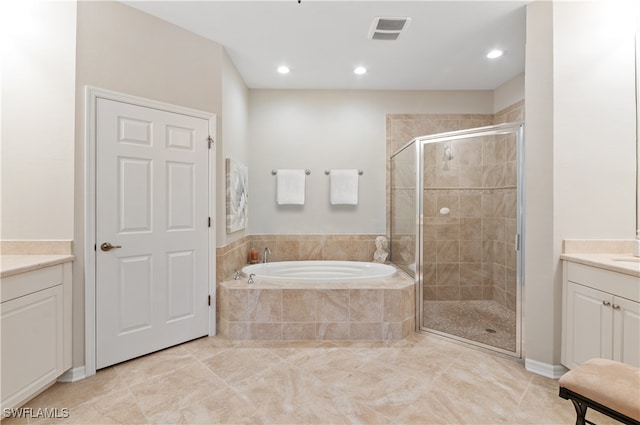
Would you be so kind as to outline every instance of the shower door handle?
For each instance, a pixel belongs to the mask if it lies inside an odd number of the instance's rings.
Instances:
[[[516,234],[515,237],[515,251],[520,251],[520,234]]]

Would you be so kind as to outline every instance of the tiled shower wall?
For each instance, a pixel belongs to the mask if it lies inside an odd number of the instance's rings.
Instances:
[[[443,163],[444,146],[431,145],[425,150],[424,235],[423,259],[424,273],[424,298],[428,300],[466,300],[491,299],[515,311],[516,297],[516,256],[513,248],[516,230],[516,152],[514,143],[507,143],[507,136],[495,136],[483,140],[463,141],[452,143],[454,158],[451,162]],[[520,101],[494,115],[387,115],[387,151],[389,156],[415,137],[431,134],[522,120],[524,102]],[[414,245],[411,231],[392,240],[392,259],[410,257]],[[415,223],[414,213],[403,211],[406,206],[414,208],[397,190],[395,212]],[[415,227],[413,223],[396,223],[392,225],[397,236],[398,229]],[[387,223],[390,234],[390,199],[388,199]],[[452,212],[445,216],[438,212],[445,206]],[[404,186],[410,185],[410,179],[401,178]],[[411,192],[411,187],[403,187],[405,192]],[[409,251],[403,256],[401,250]]]

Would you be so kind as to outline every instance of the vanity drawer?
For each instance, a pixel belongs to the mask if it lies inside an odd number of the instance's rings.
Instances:
[[[633,276],[571,262],[567,262],[567,279],[572,282],[576,283],[638,302],[640,299],[640,279]]]
[[[62,284],[64,280],[63,264],[59,264],[6,277],[2,279],[1,302],[5,302],[22,296],[30,294],[52,287]]]

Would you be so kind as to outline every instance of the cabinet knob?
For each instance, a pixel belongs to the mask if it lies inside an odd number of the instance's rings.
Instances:
[[[618,305],[613,304],[612,307],[612,308],[616,310],[620,310],[621,307]]]
[[[609,305],[610,307],[611,303],[607,301],[602,301],[602,303],[603,305],[608,307]]]

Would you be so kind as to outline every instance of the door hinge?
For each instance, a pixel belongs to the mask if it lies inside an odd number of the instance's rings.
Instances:
[[[212,296],[208,295],[208,304],[210,307],[211,303],[211,297]]]
[[[208,226],[210,229],[211,225],[211,217],[208,217]]]
[[[214,139],[209,135],[207,139],[208,141],[208,148],[211,149],[213,142],[214,144]]]

